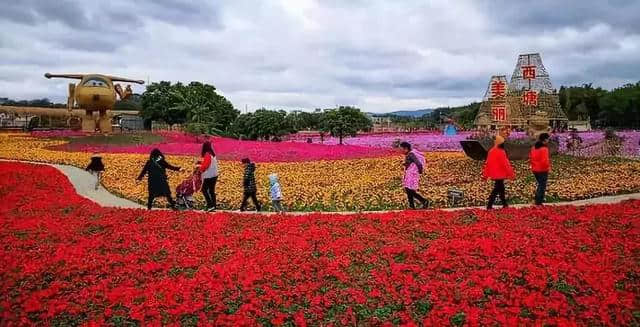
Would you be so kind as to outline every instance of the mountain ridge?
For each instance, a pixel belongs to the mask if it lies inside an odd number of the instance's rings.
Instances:
[[[417,118],[421,117],[426,114],[428,114],[434,111],[436,109],[426,108],[425,109],[405,110],[398,110],[390,112],[382,113],[367,113],[369,114],[378,116],[391,115],[403,117],[412,117]]]

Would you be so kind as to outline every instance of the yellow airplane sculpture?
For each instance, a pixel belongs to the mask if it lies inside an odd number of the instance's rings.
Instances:
[[[94,111],[99,113],[98,122],[98,127],[101,132],[106,133],[110,133],[112,129],[108,111],[113,109],[116,100],[116,95],[123,100],[131,96],[132,91],[129,85],[124,92],[119,84],[113,84],[113,82],[120,82],[144,84],[144,80],[133,80],[119,77],[97,74],[54,74],[46,73],[44,76],[49,79],[52,78],[68,78],[81,80],[77,84],[69,83],[69,93],[67,107],[70,113],[75,108],[85,109],[85,114],[82,118],[82,130],[88,132],[95,132],[96,126],[96,122],[93,116]]]

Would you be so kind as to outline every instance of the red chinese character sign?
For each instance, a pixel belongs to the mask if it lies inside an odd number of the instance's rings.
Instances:
[[[524,105],[529,106],[537,106],[538,104],[538,93],[535,91],[529,90],[524,92],[522,101]]]
[[[504,105],[493,105],[492,108],[492,112],[493,120],[496,121],[506,121],[507,119],[506,106]]]
[[[526,66],[522,66],[522,73],[523,79],[527,80],[531,80],[536,79],[536,66],[532,65],[528,65]]]
[[[500,98],[505,96],[506,92],[506,83],[500,80],[495,80],[491,82],[490,91],[491,89],[491,97],[494,98]]]

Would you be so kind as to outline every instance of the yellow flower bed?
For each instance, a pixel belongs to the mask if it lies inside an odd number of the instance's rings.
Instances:
[[[286,205],[291,209],[300,210],[374,210],[406,207],[406,199],[401,185],[403,156],[386,158],[285,163],[257,163],[258,196],[262,203],[269,204],[268,175],[273,172],[279,174]],[[547,199],[558,200],[574,200],[608,194],[635,192],[640,191],[640,161],[607,158],[587,159],[560,156],[553,159],[553,170],[550,177]],[[481,178],[482,163],[467,158],[461,153],[428,153],[426,173],[421,180],[421,192],[438,207],[447,206],[446,199],[447,190],[452,186],[465,192],[465,205],[484,205],[492,184]],[[36,139],[23,134],[0,134],[0,158],[67,164],[83,168],[88,164],[91,153],[53,151],[46,148],[64,143],[58,140]],[[103,183],[108,190],[142,203],[146,201],[146,182],[136,182],[136,178],[148,156],[141,154],[103,154],[103,160],[106,168]],[[238,208],[242,197],[242,165],[236,162],[220,161],[221,174],[217,186],[218,203],[221,208]],[[507,193],[512,202],[531,202],[536,184],[526,161],[514,162],[518,179],[507,184]],[[184,168],[181,172],[167,172],[172,190],[192,172],[196,157],[167,155],[167,162]],[[195,199],[203,204],[203,197],[199,192]]]

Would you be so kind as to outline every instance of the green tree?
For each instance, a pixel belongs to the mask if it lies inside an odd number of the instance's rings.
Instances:
[[[316,130],[320,128],[320,124],[323,114],[324,113],[298,112],[291,112],[288,116],[291,122],[292,127],[297,131],[302,130]]]
[[[223,134],[237,117],[239,113],[227,99],[217,93],[216,89],[213,85],[205,84],[198,82],[192,82],[184,88],[178,88],[175,92],[180,101],[176,109],[187,111],[187,117],[188,125],[192,124],[199,129],[204,129],[207,133],[214,134]]]
[[[5,98],[0,98],[2,101],[0,105],[10,106],[25,107],[44,107],[51,108],[49,107],[60,108],[66,108],[67,104],[57,103],[53,103],[47,98],[27,100],[16,100]]]
[[[176,95],[175,90],[183,87],[182,83],[171,84],[171,82],[165,81],[160,82],[155,82],[147,86],[147,87],[141,98],[142,105],[142,109],[140,113],[143,118],[153,120],[161,120],[170,125],[184,123],[187,119],[186,107],[178,108],[180,100]]]
[[[339,144],[343,144],[343,138],[349,136],[356,136],[358,131],[363,131],[370,130],[372,126],[371,120],[357,108],[348,106],[341,106],[338,108],[326,111],[323,118],[321,130],[331,134],[333,136],[339,138]]]
[[[466,106],[460,107],[459,106],[460,110],[454,110],[453,119],[459,124],[463,127],[467,129],[472,129],[473,125],[481,104],[480,102],[475,102]]]
[[[162,120],[171,125],[178,123],[186,123],[187,130],[197,133],[223,134],[227,132],[228,128],[236,118],[239,113],[227,99],[217,93],[214,86],[198,82],[192,82],[186,86],[180,83],[172,84],[166,81],[152,83],[142,95],[142,116],[147,119]]]
[[[235,119],[230,128],[230,133],[237,138],[244,139],[248,139],[255,140],[258,138],[257,131],[255,128],[255,118],[253,113],[246,113],[240,115]]]
[[[561,107],[567,116],[569,120],[585,120],[590,117],[593,123],[600,114],[601,110],[599,102],[599,99],[607,93],[607,91],[600,88],[593,88],[592,84],[591,83],[580,86],[561,87],[558,94]]]
[[[232,133],[238,137],[249,139],[277,140],[286,135],[296,131],[293,125],[293,118],[283,110],[278,111],[261,108],[253,113],[242,114],[233,122],[231,129]]]
[[[142,109],[142,98],[140,94],[132,94],[132,95],[127,98],[128,99],[121,100],[117,100],[114,105],[114,110],[118,110],[125,111],[129,110],[134,111],[141,111]]]
[[[289,124],[289,122],[286,118],[287,114],[284,110],[275,111],[262,108],[258,110],[254,113],[255,121],[255,127],[257,130],[258,137],[266,140],[270,140],[274,138],[279,138],[284,135],[291,133],[293,129]]]
[[[433,127],[438,126],[444,123],[443,118],[451,118],[456,123],[465,129],[469,129],[473,128],[475,117],[476,117],[481,104],[480,102],[474,102],[470,104],[462,106],[438,108],[433,111],[429,114],[423,116],[421,120],[425,122],[425,127]]]
[[[601,97],[599,103],[601,111],[598,117],[599,123],[605,126],[629,128],[636,128],[640,126],[640,82],[633,84],[628,84],[622,87],[615,89]]]

